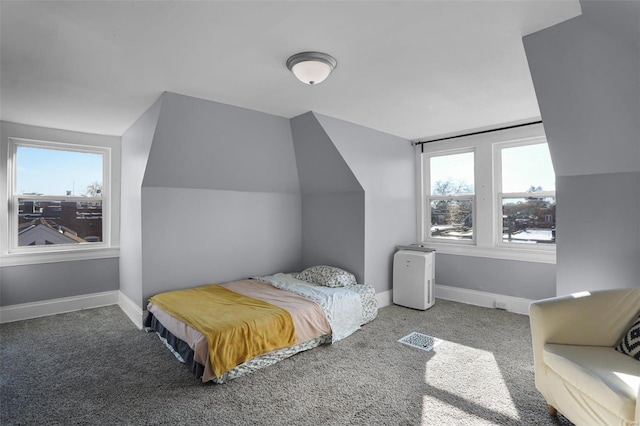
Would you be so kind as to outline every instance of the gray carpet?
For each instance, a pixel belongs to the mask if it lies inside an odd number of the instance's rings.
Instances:
[[[155,334],[138,331],[117,306],[113,306],[0,325],[1,385],[1,424],[109,424],[336,425],[571,425],[564,417],[554,421],[548,414],[546,403],[535,389],[528,317],[501,311],[439,300],[433,308],[424,312],[393,306],[382,308],[376,320],[345,340],[305,352],[248,376],[220,385],[201,384],[164,346]],[[414,330],[444,340],[432,352],[425,352],[396,342]]]

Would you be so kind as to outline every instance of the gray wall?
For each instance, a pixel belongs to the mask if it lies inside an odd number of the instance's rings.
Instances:
[[[160,110],[162,96],[128,129],[122,137],[122,163],[121,220],[120,275],[120,290],[135,303],[139,306],[143,307],[142,284],[142,183]]]
[[[551,297],[555,296],[556,265],[551,264],[488,258],[445,254],[436,252],[435,260],[436,284],[441,285],[535,300]]]
[[[5,306],[101,292],[118,290],[119,286],[118,277],[119,271],[117,258],[104,258],[87,260],[0,267],[0,306]],[[58,142],[106,146],[112,148],[112,172],[114,176],[112,188],[112,196],[115,200],[119,199],[120,177],[119,161],[121,137],[89,134],[4,122],[0,122],[0,148],[2,152],[0,163],[0,173],[3,177],[2,183],[6,185],[6,155],[9,137]],[[117,214],[112,219],[112,226],[119,230],[119,219]],[[113,241],[116,246],[119,242]],[[3,232],[2,238],[6,238]]]
[[[557,176],[557,295],[586,290],[640,286],[640,271],[638,267],[640,256],[640,233],[638,222],[640,183],[640,59],[636,40],[625,40],[624,32],[615,27],[625,22],[597,15],[627,5],[601,1],[598,5],[585,2],[581,16],[525,37],[524,44]],[[630,34],[638,34],[637,25]]]
[[[315,265],[329,265],[338,267],[352,272],[360,283],[365,282],[365,229],[364,224],[365,212],[364,193],[360,191],[350,192],[320,193],[305,194],[303,198],[302,213],[303,268]]]
[[[603,29],[597,27],[582,15],[524,38],[524,43],[557,177],[565,176],[638,171],[640,160],[640,114],[639,110],[640,94],[639,62],[638,53],[629,45],[614,38]]]
[[[365,283],[374,286],[378,292],[392,289],[392,264],[397,245],[405,245],[414,242],[416,238],[416,213],[415,158],[414,149],[410,141],[368,128],[319,114],[314,115],[349,166],[364,190],[365,198]]]
[[[142,268],[144,272],[144,283],[143,296],[145,300],[154,294],[164,291],[213,283],[220,283],[250,277],[298,270],[300,265],[301,233],[301,202],[299,194],[247,192],[175,188],[143,188],[142,238],[143,246]]]
[[[128,201],[123,200],[123,214],[141,215],[126,222],[123,228],[129,230],[121,261],[122,291],[143,307],[147,297],[162,291],[285,271],[291,271],[315,264],[331,264],[353,271],[361,282],[366,281],[380,291],[391,289],[392,256],[396,245],[411,242],[415,236],[414,153],[408,141],[328,117],[320,117],[337,142],[333,143],[314,113],[308,113],[290,120],[240,108],[169,93],[165,94],[123,137],[123,144],[132,143],[124,151],[136,157],[123,163],[123,185],[127,187]],[[357,177],[338,149],[338,144],[353,164]],[[362,179],[367,185],[366,193],[357,179]]]
[[[222,282],[252,276],[299,269],[301,261],[302,230],[301,225],[301,199],[289,120],[249,110],[165,92],[161,97],[157,121],[152,132],[142,124],[144,136],[153,135],[146,164],[142,161],[135,163],[135,175],[144,165],[140,204],[140,229],[134,229],[130,238],[140,238],[141,256],[141,282],[135,290],[140,293],[142,308],[148,297],[159,292],[215,282]],[[130,260],[123,258],[122,262],[137,261],[135,249]],[[122,184],[137,186],[141,182],[132,180]]]
[[[640,173],[603,174],[557,177],[558,204],[562,209],[558,208],[557,221],[563,225],[557,236],[560,246],[558,252],[558,269],[557,280],[560,286],[559,294],[568,294],[576,291],[640,286]]]
[[[118,258],[113,258],[74,261],[4,267],[0,268],[0,296],[1,306],[35,302],[102,292],[118,290]]]
[[[314,115],[310,112],[294,118],[290,122],[302,195],[302,268],[324,264],[343,268],[353,273],[360,282],[365,279],[365,239],[364,235],[365,219],[364,192],[358,181]]]
[[[299,194],[300,188],[288,119],[246,109],[167,92],[162,95],[162,106],[151,149],[143,183],[144,187],[194,188]]]
[[[337,119],[314,113],[307,113],[291,120],[291,124],[303,196],[303,234],[304,266],[320,263],[340,265],[355,273],[359,281],[374,286],[379,293],[392,288],[392,258],[397,245],[408,244],[416,240],[415,169],[414,152],[409,141]]]

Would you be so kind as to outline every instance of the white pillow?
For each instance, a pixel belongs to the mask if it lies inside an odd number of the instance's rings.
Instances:
[[[340,287],[357,284],[355,276],[348,272],[339,268],[325,265],[317,265],[306,269],[297,275],[297,279],[302,280],[329,287]]]

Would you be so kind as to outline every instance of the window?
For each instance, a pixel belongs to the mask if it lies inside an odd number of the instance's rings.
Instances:
[[[110,148],[35,141],[10,138],[8,167],[9,187],[8,199],[9,211],[9,253],[24,253],[79,250],[108,247],[110,242],[108,205],[110,200],[109,195]]]
[[[430,225],[425,239],[439,239],[461,241],[473,241],[474,169],[474,152],[464,152],[462,153],[438,154],[428,157],[429,165],[429,172],[427,186],[430,190],[427,200],[428,221]]]
[[[498,240],[507,244],[555,244],[555,219],[556,213],[555,190],[555,176],[547,143],[538,143],[522,145],[503,145],[498,147],[499,159],[499,167],[496,167],[497,174],[501,174],[500,178],[496,179],[500,185],[498,192],[498,211],[497,216],[501,222]]]
[[[418,240],[442,253],[551,263],[555,263],[556,201],[554,172],[544,131],[541,123],[428,143],[422,146],[418,185],[423,199],[418,205]]]

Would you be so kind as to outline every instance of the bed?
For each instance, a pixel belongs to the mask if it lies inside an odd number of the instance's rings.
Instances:
[[[353,275],[341,269],[324,265],[318,265],[306,269],[300,273],[280,273],[220,284],[214,284],[158,294],[149,299],[144,327],[146,331],[155,331],[162,342],[202,382],[224,383],[266,367],[303,351],[344,339],[377,316],[378,308],[374,287],[357,283]]]

